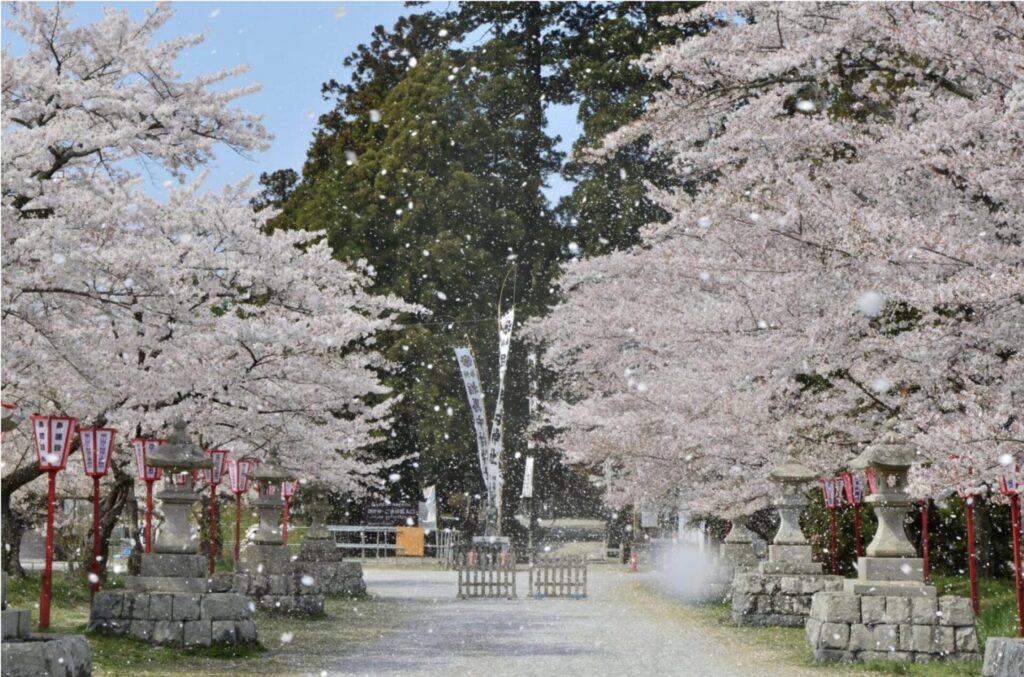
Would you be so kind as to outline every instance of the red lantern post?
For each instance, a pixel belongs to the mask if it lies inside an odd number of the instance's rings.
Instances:
[[[833,575],[838,575],[837,542],[837,532],[836,513],[840,500],[840,496],[842,489],[842,480],[839,478],[821,478],[822,487],[825,504],[830,513],[831,551],[831,566]]]
[[[999,485],[1000,492],[1009,498],[1011,507],[1011,518],[1014,559],[1014,580],[1016,593],[1018,637],[1024,638],[1024,579],[1024,573],[1022,573],[1021,542],[1021,517],[1020,498],[1021,488],[1020,465],[1015,465],[1012,470],[1005,471]]]
[[[49,628],[52,590],[52,573],[55,488],[57,471],[65,469],[73,439],[73,431],[77,422],[74,417],[33,415],[29,417],[33,429],[38,465],[41,471],[48,473],[48,492],[45,559],[40,596],[39,628],[45,629]]]
[[[258,463],[258,459],[248,458],[249,457],[227,462],[229,488],[235,496],[236,506],[234,561],[238,562],[240,558],[240,534],[241,512],[241,497],[249,488],[250,481],[249,475]]]
[[[100,529],[100,479],[108,474],[116,436],[118,431],[114,428],[78,428],[85,475],[93,479],[93,542],[92,577],[90,588],[90,601],[100,589],[100,552],[101,548]]]
[[[857,559],[862,556],[861,523],[860,506],[864,503],[865,489],[865,481],[860,475],[848,472],[843,472],[841,476],[847,501],[854,511],[854,523],[855,551]]]
[[[216,516],[216,498],[219,485],[222,481],[229,462],[229,451],[221,449],[206,450],[211,457],[213,464],[211,469],[206,470],[206,480],[211,489],[210,516],[209,575],[214,575],[216,565],[215,552],[216,534],[219,528]]]
[[[286,480],[282,482],[281,489],[284,505],[282,525],[282,536],[284,545],[288,545],[288,524],[290,504],[298,489],[298,480]]]
[[[972,606],[976,616],[980,614],[980,602],[976,561],[977,557],[975,543],[974,514],[974,503],[978,495],[977,491],[972,491],[969,486],[973,473],[973,467],[967,465],[965,471],[962,463],[963,459],[959,455],[953,454],[948,457],[953,463],[954,478],[959,480],[960,485],[969,485],[958,492],[965,503],[967,530],[968,568]]]
[[[166,443],[166,439],[146,438],[134,438],[130,440],[133,447],[137,478],[146,483],[146,504],[144,538],[144,553],[150,553],[152,545],[152,519],[153,497],[153,483],[160,480],[162,476],[162,469],[147,466],[146,460],[151,452],[158,447]]]

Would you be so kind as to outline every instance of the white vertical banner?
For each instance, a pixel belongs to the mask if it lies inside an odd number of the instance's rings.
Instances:
[[[488,470],[492,484],[491,488],[493,492],[494,508],[500,510],[503,479],[500,466],[500,462],[503,445],[503,404],[506,372],[514,323],[514,307],[499,319],[499,383],[494,413],[491,423],[491,432],[488,459]]]
[[[419,503],[419,508],[420,526],[428,530],[437,530],[436,484],[423,489],[424,501]]]
[[[533,496],[534,456],[527,456],[526,458],[524,471],[523,484],[521,496],[523,498],[532,498]]]
[[[537,394],[538,390],[537,373],[537,354],[531,351],[527,356],[527,361],[529,377],[528,400],[528,425],[533,423],[539,404]],[[535,446],[532,434],[528,434],[527,449],[532,450]]]
[[[477,440],[478,458],[484,482],[490,492],[489,470],[487,457],[490,444],[487,434],[487,426],[482,389],[474,359],[468,347],[455,348],[456,357],[459,364],[473,418],[473,422]]]

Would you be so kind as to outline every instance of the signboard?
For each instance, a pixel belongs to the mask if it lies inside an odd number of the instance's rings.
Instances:
[[[415,525],[418,517],[418,507],[416,503],[375,503],[367,504],[364,509],[364,524],[372,526],[408,526]]]

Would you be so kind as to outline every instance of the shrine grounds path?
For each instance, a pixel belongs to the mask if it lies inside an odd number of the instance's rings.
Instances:
[[[652,676],[658,675],[762,677],[822,674],[792,661],[780,662],[779,649],[754,645],[708,627],[696,612],[652,592],[652,579],[643,574],[629,573],[618,567],[601,565],[588,568],[588,599],[456,600],[455,572],[366,568],[367,590],[393,609],[399,622],[381,633],[380,637],[324,665],[328,675],[438,675],[448,677],[470,675],[563,677],[611,675]],[[520,595],[526,593],[526,575],[516,582]]]
[[[305,619],[258,615],[258,631],[265,650],[250,656],[214,658],[140,645],[129,640],[109,639],[93,644],[97,677],[114,676],[208,677],[231,675],[317,676],[448,677],[474,676],[501,677],[656,677],[660,676],[741,677],[845,677],[890,674],[880,670],[869,672],[858,666],[816,666],[811,663],[802,629],[770,628],[737,628],[731,625],[727,608],[721,605],[693,605],[676,600],[658,589],[659,580],[652,574],[630,573],[618,565],[593,565],[588,568],[588,599],[528,599],[526,572],[517,579],[518,600],[457,600],[456,573],[422,565],[405,566],[368,564],[364,571],[370,597],[361,600],[327,599],[326,616]],[[83,627],[88,611],[87,603],[76,617],[63,620],[68,627]]]

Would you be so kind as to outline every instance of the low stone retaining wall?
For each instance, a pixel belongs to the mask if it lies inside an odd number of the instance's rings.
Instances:
[[[740,573],[735,576],[732,595],[732,620],[738,625],[761,626],[804,627],[810,613],[814,594],[823,591],[838,591],[843,589],[843,577],[829,575]]]
[[[984,677],[1018,677],[1024,674],[1024,639],[994,637],[987,640],[985,648],[983,671]]]
[[[257,639],[256,626],[251,617],[252,610],[246,597],[230,592],[187,593],[138,592],[133,591],[103,591],[95,597],[90,616],[89,631],[128,636],[153,644],[192,648],[209,646],[215,643],[236,645],[255,643]]]
[[[850,592],[821,592],[814,595],[806,627],[806,634],[815,660],[824,662],[839,661],[893,660],[921,662],[936,660],[967,660],[980,658],[974,615],[968,599],[952,596],[936,597],[932,595],[900,596],[862,595]]]
[[[242,572],[231,575],[218,575],[212,585],[217,589],[228,589],[251,600],[258,609],[272,613],[288,615],[318,615],[324,613],[324,597],[321,585],[317,577],[305,572],[304,566],[302,572],[264,574],[253,572]]]
[[[362,563],[346,561],[325,561],[323,562],[301,562],[302,570],[315,579],[319,584],[323,594],[330,596],[358,598],[366,596],[366,587],[363,576]]]

